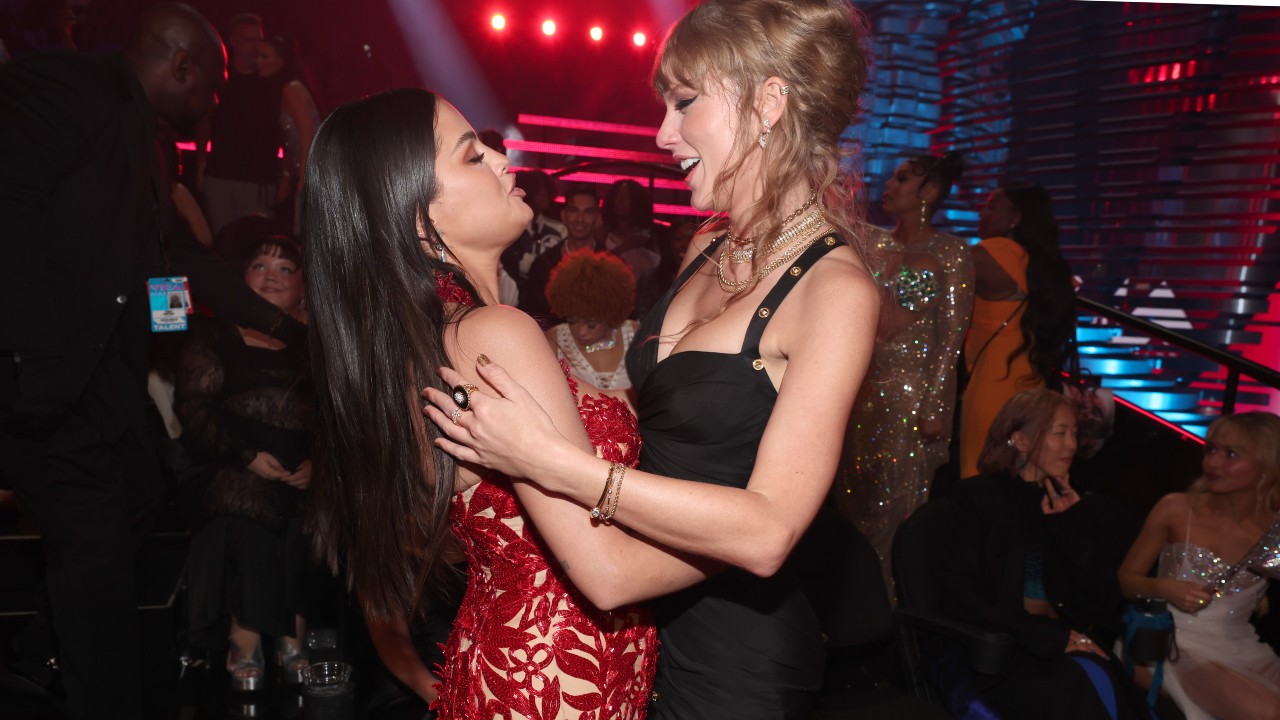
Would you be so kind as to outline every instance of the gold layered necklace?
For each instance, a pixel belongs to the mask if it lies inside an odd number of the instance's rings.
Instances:
[[[794,227],[786,229],[787,225],[797,218],[816,202],[816,191],[808,200],[798,209],[783,219],[779,226],[785,229],[765,250],[766,254],[771,253],[782,247],[793,238],[807,230],[821,218],[821,212],[817,209]],[[731,260],[736,264],[744,264],[753,261],[755,250],[751,238],[738,236],[730,229],[726,236],[726,243],[730,246]]]
[[[732,253],[722,251],[718,263],[718,280],[723,290],[732,294],[736,294],[742,292],[783,265],[789,262],[814,243],[820,237],[824,222],[784,251],[783,253],[758,270],[745,280],[737,281],[728,279],[725,272],[725,258]]]

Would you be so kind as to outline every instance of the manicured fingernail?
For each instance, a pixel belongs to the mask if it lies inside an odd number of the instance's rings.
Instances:
[[[476,360],[477,364],[483,366],[491,364],[491,360],[484,354],[478,355]]]

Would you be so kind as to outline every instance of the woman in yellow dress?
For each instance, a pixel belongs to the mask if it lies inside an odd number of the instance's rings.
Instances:
[[[1023,180],[1002,183],[992,194],[980,214],[978,231],[982,241],[972,249],[976,291],[970,328],[964,347],[965,364],[970,377],[962,398],[960,426],[960,478],[978,475],[977,461],[990,425],[1005,403],[1020,391],[1043,386],[1061,388],[1061,372],[1071,346],[1074,329],[1074,297],[1070,268],[1058,249],[1058,227],[1052,212],[1052,199],[1040,185]]]

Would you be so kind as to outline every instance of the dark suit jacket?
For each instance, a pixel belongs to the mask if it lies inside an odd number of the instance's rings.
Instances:
[[[1099,517],[1089,496],[1062,514],[1043,515],[1039,507],[1041,488],[1006,475],[986,475],[957,482],[947,497],[929,501],[946,504],[945,517],[936,524],[931,542],[939,549],[931,568],[944,613],[985,629],[1010,633],[1022,650],[1045,660],[1062,655],[1072,628],[1089,635],[1105,646],[1110,635],[1110,617],[1121,602],[1114,567],[1109,564],[1094,520]],[[1047,598],[1062,619],[1031,615],[1023,607],[1028,546],[1039,545],[1043,562],[1043,583]]]
[[[157,123],[134,72],[121,57],[98,57],[71,51],[58,51],[25,57],[0,70],[0,273],[0,430],[17,436],[40,437],[55,431],[71,408],[79,406],[109,442],[143,419],[149,324],[146,278],[162,274],[211,273],[223,284],[236,275],[202,261],[192,263],[187,243],[178,243],[174,253],[166,253],[165,224],[172,219],[170,191],[157,149]],[[278,324],[278,313],[235,278],[242,290],[230,292],[246,306],[257,305],[254,326]],[[193,278],[193,295],[202,292]]]

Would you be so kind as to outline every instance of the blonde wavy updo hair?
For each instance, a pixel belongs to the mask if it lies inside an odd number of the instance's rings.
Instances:
[[[1220,417],[1210,425],[1206,434],[1206,442],[1231,444],[1235,450],[1251,457],[1259,465],[1260,475],[1255,486],[1256,500],[1255,513],[1268,516],[1280,512],[1280,417],[1273,413],[1261,411],[1248,411]],[[1206,492],[1207,482],[1202,476],[1189,487],[1188,493],[1193,495]]]
[[[861,211],[856,198],[858,183],[854,172],[841,176],[840,135],[857,117],[870,66],[865,17],[844,0],[705,0],[686,15],[669,31],[654,67],[653,84],[660,96],[679,86],[701,93],[709,84],[721,83],[738,95],[739,121],[733,157],[716,179],[717,188],[732,187],[734,176],[757,146],[761,125],[756,112],[758,89],[767,78],[777,75],[789,88],[786,108],[772,131],[761,159],[762,196],[747,212],[741,227],[752,229],[758,247],[780,233],[784,194],[800,176],[817,192],[823,213],[859,254],[863,254]]]

